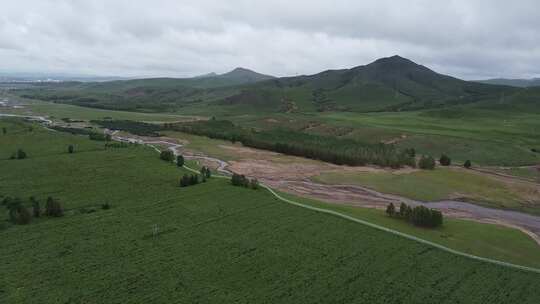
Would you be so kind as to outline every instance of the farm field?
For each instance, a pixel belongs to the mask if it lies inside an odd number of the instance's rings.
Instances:
[[[540,275],[471,260],[348,221],[285,204],[266,191],[245,189],[231,186],[224,180],[212,179],[207,183],[185,188],[177,185],[183,170],[160,160],[152,149],[134,145],[127,148],[104,149],[103,142],[92,142],[83,137],[44,130],[35,125],[31,133],[27,127],[2,118],[0,125],[7,127],[8,134],[0,137],[2,153],[13,150],[6,143],[25,149],[29,158],[22,160],[0,160],[0,194],[25,197],[33,195],[41,200],[50,195],[60,199],[67,212],[63,218],[42,218],[26,226],[4,225],[0,231],[0,255],[10,257],[0,265],[0,302],[15,303],[99,302],[126,303],[170,302],[241,303],[276,302],[310,303],[351,302],[387,303],[395,301],[433,303],[479,302],[500,303],[537,303],[540,299],[537,287],[540,282]],[[526,236],[515,230],[476,224],[462,230],[473,229],[478,225],[487,229],[473,240],[479,244],[489,243],[484,252],[496,252],[493,235],[499,235],[509,243],[522,245],[527,254],[517,257],[500,250],[496,254],[537,265],[538,261]],[[64,152],[65,147],[74,142],[77,148],[75,154]],[[450,233],[464,222],[455,220],[448,228]],[[99,207],[104,201],[112,205],[111,209],[102,211]],[[40,147],[49,144],[62,148],[45,148],[40,156]],[[152,232],[156,223],[160,233],[154,238]],[[462,240],[462,249],[468,241]]]

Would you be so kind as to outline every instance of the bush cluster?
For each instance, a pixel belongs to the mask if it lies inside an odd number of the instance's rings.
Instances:
[[[427,170],[431,170],[435,169],[436,164],[435,159],[431,156],[425,156],[423,155],[419,161],[418,163],[418,167],[421,169]]]
[[[234,173],[231,179],[231,183],[235,186],[239,186],[253,189],[255,190],[259,188],[259,183],[257,179],[256,178],[250,179],[243,175],[238,174]]]
[[[205,179],[204,175],[200,181],[199,178],[197,174],[184,174],[180,180],[180,187],[185,187],[199,184],[201,182],[206,182],[206,177]]]
[[[35,197],[31,197],[26,204],[23,200],[19,198],[6,197],[2,200],[1,204],[8,209],[9,218],[12,223],[22,225],[30,223],[32,217],[37,218],[41,217],[42,213],[41,207],[39,201]],[[45,215],[52,217],[58,217],[63,216],[63,209],[59,201],[52,198],[53,197],[48,197],[45,208]],[[32,212],[28,209],[26,205],[30,205],[32,209]]]
[[[428,227],[433,228],[441,226],[443,223],[443,214],[438,210],[428,208],[424,206],[417,206],[413,208],[404,203],[400,203],[400,207],[398,212],[392,202],[387,207],[386,212],[389,216],[403,219],[408,221],[412,223],[417,226]]]
[[[19,149],[15,152],[11,154],[10,159],[23,159],[27,158],[27,155],[25,151],[21,149]]]
[[[163,161],[173,162],[175,158],[175,157],[174,153],[170,150],[162,150],[160,154],[160,159],[165,160]]]

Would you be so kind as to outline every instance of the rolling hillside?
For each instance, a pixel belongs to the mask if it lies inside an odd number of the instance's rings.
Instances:
[[[487,85],[464,81],[459,79],[437,73],[424,66],[415,63],[399,56],[394,56],[380,59],[367,65],[341,70],[329,70],[315,75],[283,78],[258,83],[244,88],[240,93],[225,99],[219,104],[242,104],[257,103],[287,111],[351,111],[355,112],[394,111],[428,108],[446,105],[465,104],[487,99],[496,98],[505,92],[510,95],[514,90],[508,87]]]
[[[426,67],[399,56],[394,56],[377,60],[370,64],[347,69],[325,71],[314,75],[276,78],[240,68],[224,74],[215,76],[211,74],[206,76],[183,79],[160,78],[85,84],[64,84],[19,92],[23,96],[33,98],[92,107],[141,111],[176,111],[210,105],[231,112],[239,113],[252,111],[277,112],[287,113],[296,112],[327,112],[331,111],[370,112],[411,110],[498,100],[503,96],[511,96],[520,89],[507,86],[497,86],[465,81],[437,73]]]

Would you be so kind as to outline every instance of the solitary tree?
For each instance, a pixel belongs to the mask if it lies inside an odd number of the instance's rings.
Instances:
[[[182,155],[178,155],[176,158],[177,166],[180,167],[184,166],[185,161],[183,156]]]
[[[74,146],[73,145],[69,145],[68,148],[68,153],[74,153]]]
[[[443,166],[449,166],[451,164],[451,160],[446,154],[442,154],[439,160],[439,163]]]
[[[386,211],[386,213],[391,217],[393,217],[395,214],[395,207],[393,203],[391,203],[387,206]]]
[[[470,160],[466,160],[464,164],[464,166],[466,169],[470,169],[472,165],[471,161]]]
[[[174,160],[174,153],[172,151],[168,150],[163,150],[162,152],[161,150],[160,157],[161,159],[166,161],[171,162]]]
[[[3,136],[4,135],[8,134],[7,133],[7,130],[4,126],[2,129]]]

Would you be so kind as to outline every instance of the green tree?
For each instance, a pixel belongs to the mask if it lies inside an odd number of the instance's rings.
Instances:
[[[2,129],[3,136],[4,135],[8,134],[7,133],[7,130],[4,126]]]
[[[418,164],[421,169],[428,170],[433,170],[435,167],[435,161],[433,157],[429,156],[422,156]]]
[[[185,162],[185,160],[183,156],[182,155],[178,155],[176,158],[176,162],[178,167],[180,167],[184,166]]]
[[[472,164],[470,160],[466,160],[464,164],[464,166],[466,169],[470,169],[472,166]]]
[[[172,162],[174,159],[174,153],[172,151],[168,150],[162,150],[160,154],[160,159],[170,162]]]
[[[68,153],[72,154],[73,152],[74,154],[74,146],[73,145],[69,145],[68,148]]]
[[[439,160],[439,163],[443,166],[447,166],[451,165],[451,161],[450,156],[449,158],[446,154],[442,154]]]
[[[391,217],[393,217],[395,214],[395,207],[393,203],[391,203],[387,206],[386,211],[386,213]]]

